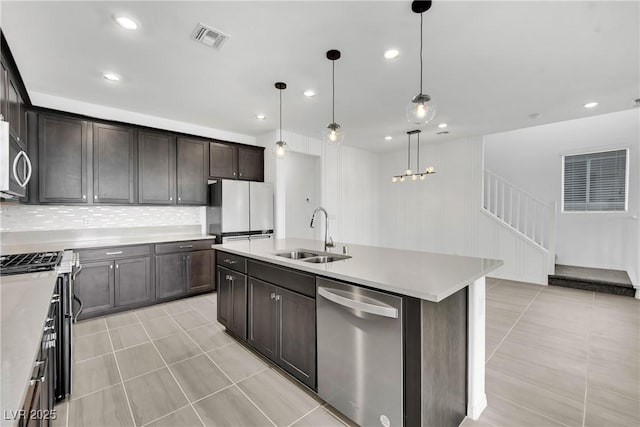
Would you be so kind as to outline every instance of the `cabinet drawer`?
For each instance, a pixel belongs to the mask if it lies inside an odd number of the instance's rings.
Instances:
[[[220,251],[217,251],[217,264],[246,274],[247,271],[246,258],[236,255]]]
[[[79,251],[80,262],[86,261],[114,259],[132,257],[136,257],[150,255],[150,245],[141,245],[139,246],[130,246],[83,250]]]
[[[315,298],[315,276],[288,269],[257,261],[249,260],[248,267],[249,276],[257,278],[284,288],[310,297]]]
[[[213,240],[196,240],[192,241],[185,241],[168,243],[158,244],[155,245],[155,250],[156,254],[168,253],[183,252],[193,251],[200,250],[207,250],[212,248],[212,245],[216,242]]]

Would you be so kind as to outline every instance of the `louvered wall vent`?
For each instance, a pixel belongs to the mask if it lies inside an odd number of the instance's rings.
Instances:
[[[217,48],[219,49],[224,42],[230,37],[226,34],[218,30],[204,24],[199,23],[196,27],[192,35],[193,39],[207,46]]]

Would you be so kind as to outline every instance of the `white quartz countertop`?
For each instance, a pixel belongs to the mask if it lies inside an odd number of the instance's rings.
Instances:
[[[499,260],[369,246],[355,245],[348,244],[348,253],[352,258],[324,264],[317,264],[276,256],[275,253],[287,250],[304,249],[323,251],[324,247],[322,241],[298,239],[239,241],[216,245],[216,249],[327,277],[363,285],[373,288],[434,302],[439,302],[467,286],[475,280],[500,267],[504,263]],[[342,253],[342,245],[337,243],[335,248],[330,248],[329,252]]]
[[[76,249],[102,248],[106,247],[136,245],[172,242],[194,240],[206,240],[216,238],[212,235],[198,234],[167,234],[165,235],[154,235],[131,237],[123,237],[88,240],[81,239],[65,241],[43,242],[31,242],[4,244],[0,245],[0,254],[5,255],[46,251],[56,251]]]
[[[55,285],[57,275],[56,271],[44,272],[0,277],[0,364],[1,368],[0,389],[0,413],[7,414],[12,410],[22,409],[22,405],[31,377],[35,360],[38,354],[45,322]],[[3,415],[0,422],[2,426],[15,424],[15,420],[5,420]]]

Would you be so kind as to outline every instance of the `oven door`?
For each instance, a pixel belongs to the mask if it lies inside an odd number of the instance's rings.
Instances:
[[[26,196],[27,186],[32,174],[32,165],[26,151],[26,145],[19,141],[9,133],[9,123],[0,121],[0,196],[7,198],[22,197]]]

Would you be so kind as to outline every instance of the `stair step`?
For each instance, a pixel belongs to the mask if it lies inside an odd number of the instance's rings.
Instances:
[[[635,289],[632,284],[627,273],[623,271],[560,265],[556,265],[556,269],[555,274],[548,276],[548,285],[558,286],[612,294],[635,297]]]

